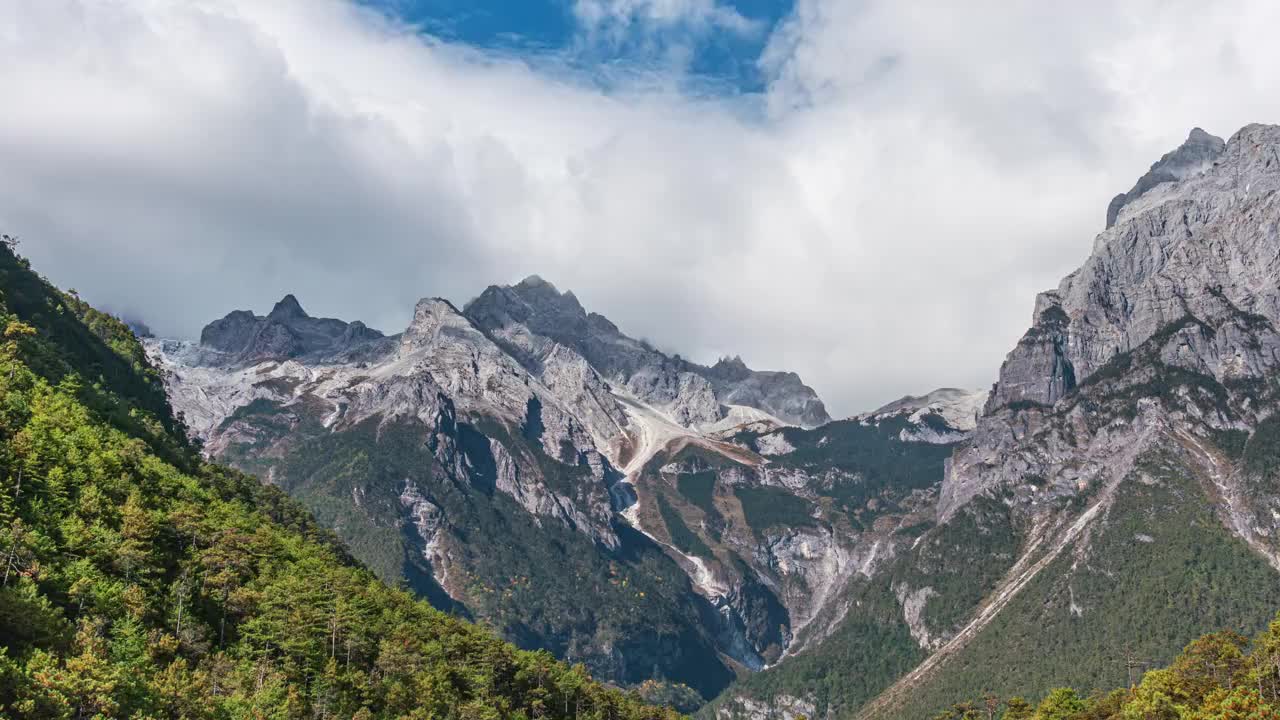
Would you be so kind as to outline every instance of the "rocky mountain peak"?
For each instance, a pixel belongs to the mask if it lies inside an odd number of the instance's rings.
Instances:
[[[476,332],[471,323],[450,301],[437,297],[430,297],[419,300],[415,306],[414,317],[401,336],[401,348],[411,349],[433,343],[442,333],[452,329],[455,333]]]
[[[301,319],[309,317],[293,294],[286,294],[281,300],[277,302],[267,317],[272,320],[283,321],[295,319]]]
[[[533,357],[546,351],[534,351],[541,337],[581,356],[600,376],[626,389],[629,394],[668,413],[682,424],[693,426],[722,420],[733,404],[759,409],[788,423],[814,427],[830,420],[820,398],[793,373],[752,371],[739,357],[723,359],[711,368],[660,352],[647,343],[627,335],[603,315],[587,312],[572,292],[562,292],[536,274],[513,286],[491,286],[465,307],[464,313],[482,330],[522,360],[526,367],[537,370]]]
[[[248,310],[236,310],[202,328],[199,347],[202,362],[214,365],[233,365],[294,358],[309,355],[330,356],[364,343],[382,338],[383,334],[359,322],[350,323],[330,318],[312,318],[303,309],[294,295],[289,294],[277,302],[267,316],[259,316]]]
[[[415,305],[414,317],[408,327],[412,330],[417,330],[438,324],[442,318],[451,317],[462,317],[460,312],[449,300],[438,297],[427,297],[419,300]]]
[[[530,275],[519,283],[509,288],[523,300],[535,308],[546,311],[554,311],[564,314],[585,317],[586,313],[574,294],[570,291],[561,291],[553,284],[537,275]]]
[[[1016,484],[1025,475],[1053,476],[1073,463],[1118,471],[1135,457],[1137,425],[1122,424],[1113,438],[1093,449],[1100,457],[1079,462],[1021,446],[1031,430],[1067,412],[1083,416],[1076,398],[1087,395],[1090,403],[1109,396],[1097,388],[1132,378],[1149,378],[1133,390],[1121,418],[1134,414],[1143,400],[1151,407],[1170,400],[1162,388],[1188,378],[1219,393],[1211,412],[1193,404],[1191,415],[1212,412],[1220,424],[1233,388],[1263,388],[1280,366],[1280,176],[1280,126],[1249,125],[1224,143],[1202,131],[1194,132],[1180,148],[1162,158],[1135,188],[1116,223],[1097,236],[1090,257],[1055,289],[1038,296],[1032,326],[1005,359],[971,446],[957,453],[942,487],[939,516],[944,519],[977,493],[994,485]],[[1153,428],[1170,421],[1167,414],[1150,414]],[[1063,489],[1088,481],[1064,476]],[[1247,404],[1255,407],[1262,397],[1254,392]],[[1053,452],[1076,455],[1087,451],[1072,449]],[[1040,457],[1053,459],[1041,469]]]
[[[952,388],[940,388],[919,396],[908,395],[867,413],[854,417],[864,425],[880,425],[888,421],[905,422],[906,426],[900,431],[899,438],[905,442],[927,442],[937,444],[951,444],[964,439],[976,427],[989,391]]]
[[[736,355],[732,357],[724,357],[719,359],[716,364],[711,367],[712,372],[722,377],[729,379],[743,379],[749,376],[751,371],[740,356]]]
[[[500,327],[515,323],[524,324],[537,333],[551,337],[568,346],[588,333],[587,313],[572,292],[561,292],[551,283],[536,275],[532,275],[513,286],[491,286],[464,307],[464,312],[482,327]]]
[[[1127,205],[1158,185],[1179,180],[1204,171],[1211,167],[1224,151],[1226,142],[1198,127],[1193,129],[1182,145],[1166,154],[1150,167],[1149,171],[1138,180],[1132,189],[1113,198],[1107,209],[1106,227],[1111,228],[1117,221],[1120,211]]]
[[[877,416],[902,413],[912,413],[925,409],[937,408],[956,409],[956,421],[954,426],[960,429],[968,430],[974,427],[978,413],[987,394],[986,390],[971,390],[956,388],[939,388],[919,396],[908,395],[887,404],[866,415]]]
[[[987,410],[1022,402],[1051,406],[1116,355],[1134,349],[1164,327],[1188,315],[1203,319],[1215,315],[1216,296],[1222,296],[1239,308],[1274,321],[1280,318],[1280,260],[1280,233],[1275,228],[1280,219],[1275,193],[1280,186],[1280,126],[1251,125],[1241,130],[1226,144],[1202,131],[1193,133],[1186,143],[1157,162],[1130,194],[1121,220],[1096,237],[1093,254],[1056,289],[1038,296],[1032,326],[1007,358]]]

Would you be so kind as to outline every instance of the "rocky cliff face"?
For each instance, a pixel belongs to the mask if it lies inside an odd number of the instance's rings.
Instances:
[[[1055,290],[1040,295],[1032,328],[1005,363],[992,399],[992,409],[1022,400],[1049,405],[1120,353],[1130,351],[1168,325],[1188,316],[1210,318],[1219,315],[1224,302],[1275,323],[1280,293],[1274,290],[1278,270],[1275,192],[1280,176],[1275,150],[1280,132],[1275,126],[1254,125],[1241,130],[1228,144],[1199,132],[1191,134],[1196,163],[1179,163],[1182,182],[1164,182],[1128,199],[1116,224],[1096,238],[1093,255]],[[1229,362],[1220,378],[1256,372],[1258,367],[1236,367]],[[1157,164],[1157,169],[1185,155],[1188,144]]]
[[[1160,184],[1178,181],[1209,169],[1222,153],[1225,147],[1223,139],[1210,135],[1198,127],[1191,131],[1187,140],[1178,148],[1168,153],[1151,166],[1150,170],[1137,181],[1132,189],[1113,198],[1107,209],[1106,228],[1111,228],[1115,223],[1123,207]]]
[[[1172,178],[1159,184],[1140,182],[1113,225],[1096,239],[1092,256],[1057,288],[1038,297],[1033,325],[1003,365],[973,450],[959,454],[944,489],[940,513],[944,518],[966,499],[997,480],[981,480],[972,468],[984,468],[1004,457],[993,446],[1024,422],[1015,411],[1033,406],[1052,408],[1082,383],[1175,325],[1194,320],[1160,341],[1159,362],[1229,384],[1265,379],[1280,363],[1272,335],[1280,314],[1280,225],[1280,205],[1275,196],[1280,183],[1280,127],[1256,125],[1244,128],[1225,144],[1196,130],[1186,144],[1157,163],[1151,173]]]

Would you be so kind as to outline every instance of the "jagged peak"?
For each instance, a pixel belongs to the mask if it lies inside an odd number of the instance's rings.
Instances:
[[[531,274],[515,285],[504,288],[514,291],[523,297],[552,297],[571,302],[570,304],[582,308],[575,294],[572,290],[561,291],[556,285],[536,274]]]
[[[555,285],[549,282],[537,274],[530,274],[518,283],[515,287],[525,289],[547,289],[558,294],[559,292]]]
[[[480,297],[468,304],[468,308],[482,299],[494,299],[503,295],[516,298],[534,311],[540,313],[551,312],[573,316],[587,317],[585,309],[572,291],[560,291],[555,285],[534,273],[513,286],[491,286]]]
[[[741,369],[745,370],[749,368],[742,359],[740,355],[726,356],[719,358],[714,367],[726,369]]]
[[[477,328],[491,336],[499,329],[519,323],[535,334],[544,336],[579,353],[599,374],[625,382],[651,382],[653,388],[640,390],[640,394],[652,391],[655,398],[695,376],[711,383],[711,392],[725,402],[757,407],[787,421],[806,426],[820,425],[831,420],[816,393],[791,372],[753,372],[738,356],[722,358],[713,368],[687,361],[681,355],[660,350],[647,341],[629,336],[604,315],[588,312],[572,291],[560,291],[540,276],[532,275],[513,286],[491,286],[467,304],[464,312]],[[672,398],[663,396],[657,403],[671,402]]]
[[[1224,141],[1220,138],[1211,134],[1199,127],[1194,127],[1190,132],[1187,139],[1183,144],[1192,143],[1208,143],[1221,145]]]
[[[293,294],[286,294],[281,300],[277,302],[269,314],[268,318],[277,319],[305,318],[309,317],[296,298]]]
[[[427,297],[419,300],[415,306],[414,316],[403,335],[406,342],[434,337],[442,327],[449,326],[461,328],[471,328],[473,324],[449,300],[438,297]]]
[[[1177,181],[1204,171],[1213,165],[1226,149],[1226,142],[1221,138],[1210,134],[1198,126],[1191,130],[1183,143],[1157,160],[1128,192],[1120,194],[1113,198],[1107,209],[1106,227],[1110,228],[1115,225],[1123,208],[1156,186],[1164,183]]]

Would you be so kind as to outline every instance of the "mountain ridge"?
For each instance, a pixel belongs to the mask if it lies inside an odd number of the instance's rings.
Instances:
[[[686,361],[678,355],[668,356],[642,342],[629,337],[604,316],[586,311],[570,290],[563,293],[536,274],[513,286],[491,286],[464,307],[464,312],[486,331],[500,338],[523,332],[543,337],[577,351],[604,376],[626,387],[633,395],[656,406],[671,409],[671,414],[683,424],[711,423],[724,417],[720,405],[746,405],[763,410],[787,422],[808,426],[820,425],[831,420],[818,396],[793,373],[774,371],[752,371],[738,358],[725,358],[710,367]]]

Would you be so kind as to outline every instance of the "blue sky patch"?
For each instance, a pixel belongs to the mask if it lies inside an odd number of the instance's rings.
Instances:
[[[678,24],[634,23],[625,27],[611,27],[607,38],[590,38],[574,13],[574,0],[360,0],[441,39],[514,54],[555,55],[604,85],[617,75],[667,69],[676,62],[687,74],[689,84],[727,94],[760,92],[766,83],[756,63],[775,27],[791,12],[795,0],[720,0],[720,6],[733,10],[754,24],[755,31],[744,33],[713,25],[696,28]]]

